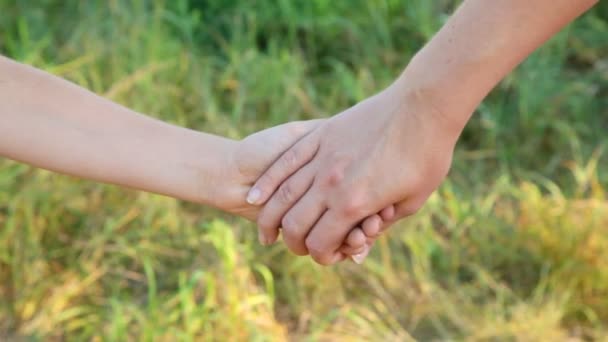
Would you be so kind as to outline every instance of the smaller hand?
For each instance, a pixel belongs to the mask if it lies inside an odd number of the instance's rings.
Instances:
[[[247,192],[261,174],[274,162],[279,158],[282,153],[316,128],[325,120],[320,119],[316,120],[291,122],[266,129],[250,135],[238,142],[237,146],[231,156],[228,156],[230,165],[227,169],[228,174],[224,176],[234,180],[236,185],[225,190],[231,192],[225,197],[231,200],[220,204],[221,209],[233,214],[255,221],[262,207],[250,205],[246,201]]]

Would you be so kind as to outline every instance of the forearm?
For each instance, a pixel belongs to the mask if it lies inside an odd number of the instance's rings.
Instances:
[[[459,130],[465,125],[471,114],[491,89],[524,59],[547,40],[561,29],[595,4],[597,0],[466,0],[437,34],[412,60],[398,82],[407,91],[411,91],[417,96],[430,97],[439,110],[454,117],[448,118],[451,124]]]
[[[137,113],[98,96],[73,84],[35,69],[0,57],[0,155],[39,167],[79,177],[167,195],[187,200],[212,204],[219,184],[220,176],[237,142],[171,125]]]

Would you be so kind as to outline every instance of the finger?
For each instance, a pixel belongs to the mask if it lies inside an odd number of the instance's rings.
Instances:
[[[368,217],[363,221],[362,226],[362,230],[365,236],[372,238],[373,237],[377,237],[382,231],[383,220],[380,215],[376,214]]]
[[[273,161],[279,158],[281,154],[285,152],[289,148],[295,145],[295,143],[303,138],[320,126],[324,119],[317,119],[315,120],[295,121],[286,123],[252,134],[249,138],[258,136],[259,145],[271,144],[278,151],[282,151],[273,156]]]
[[[366,236],[360,227],[356,227],[351,230],[348,234],[343,244],[340,246],[339,251],[345,254],[350,255],[357,254],[361,252],[366,244],[367,238]]]
[[[356,255],[362,253],[365,249],[367,244],[363,244],[363,245],[356,247],[352,247],[345,245],[341,246],[338,251],[339,252],[348,256],[349,256],[351,259],[353,255]]]
[[[345,260],[349,258],[349,255],[343,254],[345,253],[338,252],[337,251],[336,256],[332,264],[335,264]]]
[[[380,216],[385,222],[390,221],[395,218],[395,205],[390,205],[382,210],[379,214]]]
[[[323,120],[309,120],[288,123],[257,132],[245,138],[237,149],[234,159],[235,167],[249,179],[256,179],[286,151],[319,126]]]
[[[365,245],[363,251],[357,254],[351,256],[351,258],[354,262],[358,264],[362,264],[363,262],[369,254],[369,253],[371,250],[371,245]]]
[[[319,142],[319,134],[313,134],[318,131],[315,131],[303,138],[281,155],[270,167],[256,182],[249,192],[247,198],[248,203],[254,205],[260,205],[266,202],[284,181],[312,159],[318,150]]]
[[[392,220],[389,220],[393,223],[399,220],[413,215],[422,207],[426,200],[407,199],[400,202],[395,205],[395,212],[394,216]],[[426,199],[425,197],[422,198]]]
[[[314,167],[311,163],[298,171],[283,183],[267,203],[262,209],[258,217],[259,237],[261,243],[267,245],[275,242],[278,236],[279,230],[282,225],[282,219],[290,208],[304,195],[310,187],[314,179]],[[321,208],[319,215],[323,212]]]
[[[369,248],[371,249],[371,247],[375,244],[376,240],[380,237],[380,235],[376,237],[368,237],[367,236],[365,245]]]
[[[298,255],[304,255],[308,254],[308,249],[306,245],[305,240],[313,226],[323,215],[327,209],[321,193],[316,190],[314,183],[311,188],[283,217],[281,223],[283,231],[283,240],[292,252]]]
[[[284,127],[288,129],[293,135],[300,138],[304,136],[320,126],[326,119],[313,119],[309,120],[305,120],[288,122],[278,126],[279,127]]]
[[[366,237],[362,229],[358,227],[356,227],[349,232],[344,242],[347,245],[351,247],[360,247],[364,245],[366,241]]]
[[[326,211],[310,232],[305,241],[306,246],[312,258],[318,263],[322,265],[330,265],[336,263],[339,259],[341,254],[338,250],[344,240],[355,222],[348,222],[344,215],[339,215],[336,210],[329,210]]]
[[[380,213],[381,216],[384,215],[380,224],[380,228],[378,232],[373,236],[373,241],[394,224],[400,220],[410,216],[414,214],[418,211],[421,206],[420,202],[416,202],[409,200],[404,200],[393,205],[391,210],[390,206],[386,208]],[[371,233],[376,230],[376,227],[366,226],[365,221],[362,225],[364,231],[368,237],[368,245],[371,245],[370,240]],[[392,217],[389,220],[388,217]]]

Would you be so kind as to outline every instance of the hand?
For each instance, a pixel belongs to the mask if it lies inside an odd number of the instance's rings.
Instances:
[[[227,174],[228,178],[238,180],[230,187],[225,189],[228,193],[221,197],[231,200],[221,203],[220,207],[228,212],[242,216],[251,220],[256,220],[261,207],[248,204],[245,200],[247,192],[263,172],[275,161],[279,158],[282,153],[302,138],[320,126],[326,120],[310,120],[312,121],[293,122],[267,129],[251,135],[239,142],[231,158],[230,169],[234,171],[234,175]],[[381,228],[383,218],[390,219],[394,211],[391,206],[377,215],[372,215],[361,223],[364,229],[352,229],[340,251],[344,256],[359,255],[353,259],[359,263],[367,254]]]
[[[320,264],[332,264],[344,258],[339,248],[352,227],[368,216],[379,212],[383,208],[396,204],[392,218],[383,223],[383,229],[398,219],[411,215],[417,211],[445,177],[450,167],[453,150],[459,131],[449,124],[431,102],[418,92],[409,93],[395,84],[383,92],[322,123],[311,133],[304,137],[280,157],[259,179],[249,193],[249,200],[256,204],[267,203],[260,214],[258,222],[263,238],[273,242],[277,238],[279,225],[283,227],[283,240],[294,253],[301,255],[309,253]]]
[[[228,167],[223,169],[224,177],[230,179],[231,186],[226,191],[230,192],[222,197],[224,201],[218,205],[224,211],[255,221],[262,207],[249,205],[245,199],[250,188],[263,172],[279,158],[281,154],[298,141],[318,127],[324,120],[315,120],[292,122],[269,128],[250,135],[238,142],[225,163]]]

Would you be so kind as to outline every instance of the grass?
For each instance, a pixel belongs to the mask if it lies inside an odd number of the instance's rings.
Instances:
[[[547,44],[495,89],[469,124],[459,144],[451,175],[419,214],[394,227],[378,244],[364,266],[345,264],[325,269],[304,258],[293,257],[283,246],[259,247],[253,225],[209,209],[153,195],[73,179],[0,159],[0,340],[174,341],[226,340],[467,340],[476,341],[499,340],[546,341],[608,339],[608,201],[608,164],[605,134],[608,129],[608,3],[604,2]],[[237,138],[281,122],[332,115],[387,86],[456,6],[456,1],[388,0],[312,1],[160,0],[61,2],[0,0],[0,52],[54,73],[137,110],[185,126]]]

